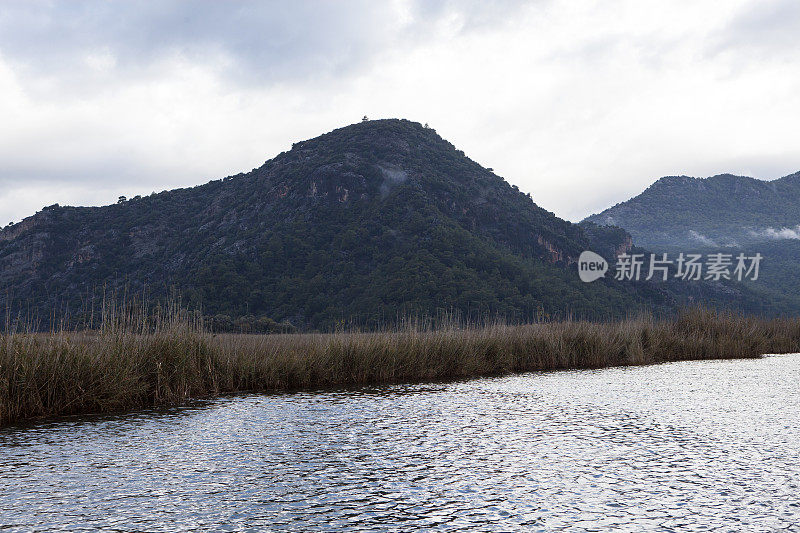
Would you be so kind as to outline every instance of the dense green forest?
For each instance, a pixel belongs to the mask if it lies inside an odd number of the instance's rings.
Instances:
[[[430,128],[403,119],[360,122],[295,145],[255,170],[195,187],[162,192],[99,208],[52,206],[0,232],[0,306],[11,316],[36,314],[41,321],[68,316],[71,322],[85,321],[105,294],[133,294],[155,302],[178,293],[184,304],[218,320],[221,329],[237,329],[236,321],[248,316],[249,329],[269,330],[266,320],[301,329],[329,329],[346,326],[380,327],[410,316],[457,316],[463,319],[498,317],[513,321],[568,317],[614,318],[645,309],[658,313],[669,312],[686,303],[702,301],[747,308],[753,299],[734,287],[618,282],[608,279],[585,285],[577,277],[575,260],[583,249],[594,249],[612,260],[616,252],[631,247],[630,235],[618,229],[572,224],[537,206],[531,197],[471,160]]]

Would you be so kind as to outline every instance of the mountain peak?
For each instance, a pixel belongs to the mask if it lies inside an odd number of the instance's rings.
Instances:
[[[793,182],[800,181],[800,171],[790,174],[776,180],[774,181],[779,182]]]
[[[163,192],[98,208],[51,208],[0,234],[0,308],[11,306],[11,313],[32,308],[43,315],[58,308],[79,319],[100,290],[140,293],[158,299],[174,288],[189,306],[228,321],[237,317],[266,317],[304,327],[328,328],[349,319],[371,327],[411,313],[434,315],[443,309],[484,317],[499,314],[513,320],[570,312],[575,317],[623,315],[645,301],[664,310],[675,307],[676,293],[631,286],[609,280],[587,286],[573,271],[579,253],[590,248],[610,255],[631,245],[625,232],[592,227],[585,230],[538,207],[528,195],[472,160],[430,128],[406,119],[385,119],[355,123],[299,143],[253,171],[195,187]]]
[[[419,123],[404,119],[394,119],[379,119],[362,121],[344,126],[310,139],[294,143],[292,147],[302,149],[310,145],[315,145],[325,142],[339,142],[343,141],[356,142],[366,140],[378,141],[392,139],[411,139],[443,142],[443,139],[434,130]]]
[[[651,186],[652,187],[677,185],[690,183],[699,179],[684,175],[679,176],[664,176],[655,181]]]
[[[299,143],[252,171],[195,187],[164,192],[96,208],[53,208],[0,235],[0,308],[7,303],[3,289],[14,288],[11,304],[29,302],[39,310],[62,308],[79,317],[88,294],[103,287],[157,295],[174,286],[191,307],[202,307],[206,313],[235,317],[250,314],[321,328],[355,316],[373,323],[412,311],[433,314],[439,309],[501,313],[511,317],[530,317],[539,310],[581,313],[597,311],[582,294],[587,290],[568,268],[590,244],[584,230],[536,206],[530,197],[473,161],[430,128],[406,119],[385,119],[355,123]],[[597,285],[592,290],[608,295],[618,312],[632,301],[625,290]]]

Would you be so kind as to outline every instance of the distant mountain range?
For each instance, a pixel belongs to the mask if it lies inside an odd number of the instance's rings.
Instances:
[[[760,295],[765,303],[783,300],[783,312],[800,313],[800,172],[772,181],[764,181],[746,177],[724,174],[702,179],[683,176],[661,178],[638,196],[587,218],[584,222],[619,227],[630,233],[636,244],[655,251],[748,254],[760,253],[763,257],[760,279],[747,287]]]
[[[571,316],[597,318],[620,316],[645,309],[666,313],[692,301],[752,309],[760,305],[748,291],[738,286],[674,281],[663,283],[614,281],[610,275],[591,284],[579,281],[575,260],[584,249],[596,250],[613,263],[617,254],[632,250],[631,236],[619,228],[572,224],[537,206],[530,197],[470,159],[430,129],[414,122],[393,119],[357,123],[300,143],[252,171],[194,187],[127,199],[105,207],[66,207],[54,205],[0,231],[0,306],[11,316],[35,312],[40,318],[68,316],[73,323],[84,319],[104,293],[142,294],[158,301],[176,292],[184,303],[224,323],[243,317],[267,317],[306,329],[328,329],[350,324],[378,328],[404,315],[452,312],[465,317],[501,316],[513,320]]]
[[[618,226],[630,232],[636,244],[653,249],[708,247],[745,247],[753,244],[789,239],[800,240],[800,172],[772,181],[763,181],[748,177],[723,174],[703,179],[684,176],[662,177],[638,196],[585,219],[598,224]]]

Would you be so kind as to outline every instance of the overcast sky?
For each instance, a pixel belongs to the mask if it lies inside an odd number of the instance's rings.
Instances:
[[[634,0],[448,1],[444,0],[235,2],[131,1],[0,1],[0,225],[23,218],[49,204],[102,205],[129,196],[196,184],[255,168],[296,142],[359,120],[365,114],[372,118],[400,117],[427,123],[468,155],[531,194],[538,205],[574,221],[635,195],[660,176],[679,174],[705,176],[727,172],[769,179],[800,171],[800,2],[796,0]]]

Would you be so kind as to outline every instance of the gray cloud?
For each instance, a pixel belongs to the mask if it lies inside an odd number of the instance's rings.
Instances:
[[[489,166],[561,216],[576,220],[641,192],[656,177],[675,174],[710,175],[725,172],[769,178],[800,169],[794,119],[800,112],[800,77],[787,59],[797,58],[798,4],[793,0],[700,0],[682,3],[574,0],[287,0],[283,1],[73,0],[7,0],[0,3],[0,125],[0,188],[0,217],[18,219],[51,202],[93,204],[157,190],[190,185],[252,168],[299,141],[368,116],[373,118],[402,117],[427,123],[476,160]]]
[[[236,3],[208,1],[190,3],[172,0],[153,2],[105,2],[84,0],[73,2],[18,2],[4,8],[0,23],[0,48],[4,55],[38,72],[80,72],[87,67],[83,60],[88,54],[107,53],[113,57],[116,69],[140,69],[166,55],[178,54],[192,61],[216,57],[227,62],[224,69],[240,78],[273,81],[331,73],[357,65],[376,42],[385,38],[378,30],[389,22],[390,12],[369,1],[352,2],[352,10],[337,9],[335,2],[246,2]]]
[[[0,11],[0,53],[35,74],[49,73],[68,78],[83,75],[88,68],[87,57],[106,54],[117,70],[139,71],[164,57],[177,55],[193,62],[216,61],[223,73],[239,82],[272,83],[340,75],[366,66],[383,51],[412,46],[430,38],[443,18],[457,15],[462,31],[471,31],[503,20],[524,2],[507,0],[489,5],[476,1],[458,2],[451,0],[415,0],[404,4],[369,0],[327,1],[255,1],[224,2],[216,0],[183,1],[179,0],[127,1],[80,0],[48,2],[33,0],[14,0],[5,3]]]

